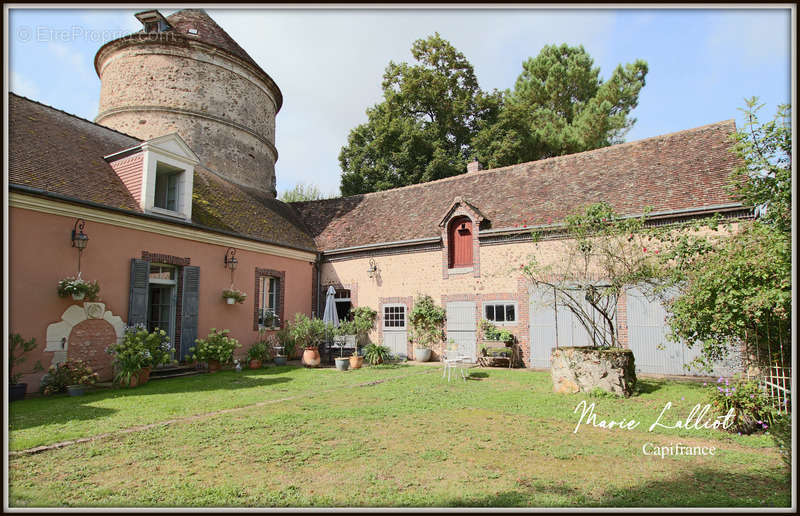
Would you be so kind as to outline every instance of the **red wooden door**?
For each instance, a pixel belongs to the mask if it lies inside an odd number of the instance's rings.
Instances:
[[[459,217],[451,222],[449,234],[450,267],[453,268],[472,266],[472,252],[473,248],[472,227],[471,220],[467,217]]]

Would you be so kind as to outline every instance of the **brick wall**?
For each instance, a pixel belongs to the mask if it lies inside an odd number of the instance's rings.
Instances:
[[[114,327],[108,322],[102,319],[87,319],[74,326],[68,337],[67,360],[80,360],[88,363],[92,370],[98,373],[99,380],[104,382],[112,380],[112,357],[105,352],[106,348],[114,344],[117,339]]]
[[[134,199],[138,202],[140,207],[144,208],[144,201],[142,197],[143,163],[143,152],[108,163],[114,171],[119,176],[123,183]]]

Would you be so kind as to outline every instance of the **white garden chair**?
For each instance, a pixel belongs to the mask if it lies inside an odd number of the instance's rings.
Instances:
[[[462,380],[466,381],[466,375],[465,364],[470,358],[468,355],[458,350],[457,345],[453,344],[447,346],[442,355],[443,371],[443,379],[446,375],[448,383],[450,381],[452,372],[455,367],[461,373]]]

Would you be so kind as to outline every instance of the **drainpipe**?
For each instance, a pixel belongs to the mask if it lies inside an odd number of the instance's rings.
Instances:
[[[316,277],[316,284],[314,288],[316,288],[316,295],[312,296],[316,301],[312,307],[312,317],[315,317],[319,309],[320,302],[321,282],[321,271],[322,253],[318,251],[315,261],[312,266],[313,266],[313,270]]]

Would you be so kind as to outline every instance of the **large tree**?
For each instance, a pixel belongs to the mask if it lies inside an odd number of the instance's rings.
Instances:
[[[437,33],[427,38],[414,41],[411,52],[417,64],[389,62],[382,83],[384,100],[366,111],[369,120],[351,131],[339,157],[342,170],[341,194],[348,195],[376,191],[428,181],[463,173],[470,155],[470,145],[480,122],[490,122],[496,114],[500,99],[499,93],[486,94],[480,88],[472,66],[463,55]]]
[[[589,150],[618,143],[636,120],[629,115],[637,105],[639,93],[644,85],[648,67],[643,60],[617,67],[607,81],[600,79],[600,70],[582,46],[574,47],[546,45],[536,57],[526,60],[513,90],[504,92],[502,108],[496,120],[485,121],[472,143],[476,155],[483,164],[491,168]]]
[[[279,197],[279,200],[288,203],[293,202],[318,200],[327,198],[327,196],[321,192],[318,186],[311,184],[305,185],[307,184],[301,182],[296,184],[293,188],[282,192]]]

